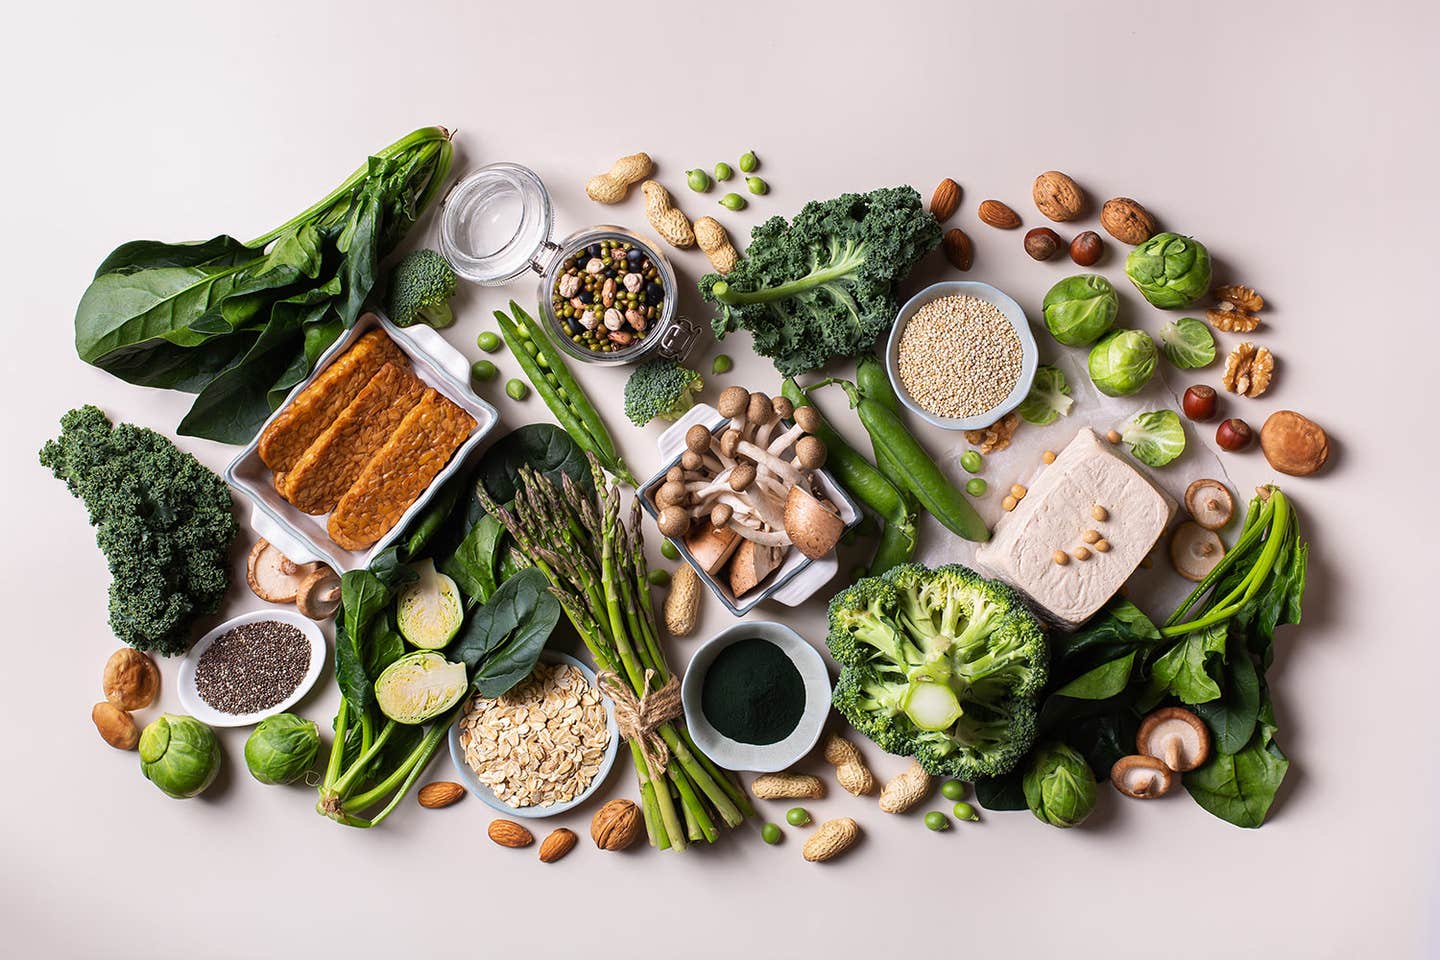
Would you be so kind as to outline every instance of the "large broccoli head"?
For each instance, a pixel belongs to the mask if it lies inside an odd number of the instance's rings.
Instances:
[[[388,305],[391,320],[404,328],[420,321],[435,328],[445,328],[453,324],[454,316],[449,301],[457,289],[457,276],[442,255],[432,250],[416,250],[404,257],[395,267],[390,279]]]
[[[643,426],[657,418],[669,421],[676,420],[694,405],[696,394],[704,387],[701,375],[671,359],[655,358],[636,367],[627,382],[624,391],[624,412],[635,426]]]
[[[966,780],[1009,773],[1030,748],[1036,735],[1037,699],[1046,678],[1047,648],[1040,624],[1014,591],[961,565],[948,565],[932,570],[906,563],[879,577],[862,579],[835,597],[830,605],[828,646],[842,669],[832,702],[854,727],[888,752],[915,758],[932,774]]]

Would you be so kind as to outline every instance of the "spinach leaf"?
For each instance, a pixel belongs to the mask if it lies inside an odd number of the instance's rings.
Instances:
[[[213,335],[192,331],[191,326],[218,308],[243,277],[248,263],[193,266],[188,267],[163,267],[132,272],[111,272],[97,277],[85,291],[76,313],[76,350],[83,361],[104,366],[103,360],[110,352],[159,339],[184,347],[196,347]]]
[[[564,430],[553,424],[542,423],[523,426],[501,437],[488,451],[478,467],[478,478],[495,502],[503,504],[513,500],[519,483],[520,467],[529,466],[559,486],[562,474],[568,476],[587,495],[593,494],[594,488],[589,465],[582,450]]]
[[[366,674],[372,684],[388,666],[404,655],[406,650],[404,638],[398,631],[389,613],[375,618],[369,630],[364,652]]]
[[[1115,696],[1125,689],[1129,682],[1137,653],[1133,651],[1128,654],[1100,665],[1076,678],[1055,691],[1054,696],[1068,697],[1073,699],[1102,700]]]
[[[541,571],[531,568],[507,580],[486,603],[472,614],[451,652],[451,657],[465,663],[472,672],[472,685],[484,697],[498,697],[530,674],[561,613],[560,604],[549,591],[547,579]]]
[[[1014,772],[998,777],[977,779],[974,783],[976,800],[983,808],[993,811],[1022,810],[1029,809],[1023,790],[1023,768],[1029,763],[1028,756]]]
[[[1221,690],[1215,678],[1225,657],[1228,623],[1223,621],[1207,629],[1187,633],[1168,651],[1156,660],[1152,667],[1149,687],[1141,700],[1142,707],[1147,710],[1166,695],[1173,695],[1186,704],[1195,705],[1221,698]]]
[[[337,683],[344,697],[359,708],[368,707],[374,700],[372,681],[367,667],[377,661],[368,650],[372,624],[391,600],[392,591],[370,570],[352,570],[341,577],[341,611],[337,618],[335,667]]]
[[[160,241],[141,240],[124,243],[111,252],[96,270],[94,277],[115,273],[129,274],[145,270],[172,267],[229,266],[253,260],[258,256],[258,251],[227,235],[220,235],[206,241],[171,243]]]
[[[1138,607],[1126,600],[1115,600],[1074,634],[1060,637],[1055,641],[1050,672],[1053,685],[1063,685],[1102,665],[1113,662],[1129,653],[1149,647],[1161,639],[1159,631]]]
[[[473,526],[452,555],[440,564],[441,571],[456,581],[469,605],[486,602],[495,592],[498,586],[496,576],[496,557],[499,546],[506,532],[500,521],[493,516],[485,515]]]
[[[1101,783],[1106,781],[1115,762],[1124,756],[1134,753],[1136,738],[1141,717],[1136,711],[1126,706],[1106,713],[1081,719],[1065,730],[1065,742],[1079,751],[1085,758],[1092,771]]]
[[[1227,663],[1221,678],[1222,694],[1218,699],[1195,705],[1196,712],[1210,728],[1214,738],[1214,749],[1221,753],[1232,754],[1239,752],[1251,738],[1259,716],[1261,681],[1253,660],[1239,634],[1232,634],[1228,644]]]
[[[1255,828],[1263,823],[1289,766],[1289,761],[1273,738],[1277,730],[1269,697],[1263,694],[1257,729],[1243,749],[1233,754],[1216,752],[1207,763],[1183,776],[1183,783],[1194,800],[1203,808],[1217,817],[1242,827]]]

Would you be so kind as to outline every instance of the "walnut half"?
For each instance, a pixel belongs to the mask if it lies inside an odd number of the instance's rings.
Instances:
[[[1275,358],[1268,349],[1247,341],[1238,345],[1228,357],[1222,380],[1224,387],[1230,392],[1253,398],[1262,395],[1269,387],[1275,367]]]
[[[1252,288],[1237,283],[1216,288],[1214,294],[1218,302],[1215,308],[1207,309],[1206,316],[1212,325],[1221,331],[1247,333],[1259,327],[1260,319],[1257,315],[1264,307],[1264,298]]]
[[[1007,414],[991,426],[977,430],[963,431],[967,441],[978,448],[982,456],[1005,449],[1009,446],[1020,421],[1019,415],[1013,412]]]

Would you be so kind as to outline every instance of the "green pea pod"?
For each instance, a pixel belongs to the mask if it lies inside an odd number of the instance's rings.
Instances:
[[[913,526],[909,528],[886,522],[881,532],[878,544],[870,564],[870,574],[877,577],[892,568],[910,561],[915,553],[916,541]]]
[[[902,406],[882,362],[872,354],[860,356],[857,362],[856,385],[862,396],[885,405],[898,417],[902,416]],[[871,441],[877,467],[900,489],[913,508],[913,499],[904,485],[904,481],[897,465],[879,446]]]
[[[551,342],[539,324],[524,311],[515,301],[511,300],[509,305],[517,326],[523,324],[531,342],[544,359],[541,366],[548,370],[561,398],[568,401],[599,446],[597,453],[604,460],[618,464],[620,461],[608,430],[585,393],[571,373],[562,354]]]

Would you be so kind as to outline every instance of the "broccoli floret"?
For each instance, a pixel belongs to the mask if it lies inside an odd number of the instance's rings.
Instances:
[[[670,359],[656,358],[639,365],[632,373],[626,384],[624,392],[624,413],[637,426],[643,426],[657,418],[668,421],[676,420],[693,406],[697,395],[704,387],[701,375]]]
[[[914,757],[931,773],[965,780],[1000,775],[1012,769],[1030,748],[1036,735],[1037,699],[1046,679],[1047,649],[1041,625],[1013,590],[957,564],[930,570],[912,563],[894,567],[881,577],[862,579],[835,597],[830,604],[828,646],[842,669],[832,702],[850,723],[888,752]]]
[[[190,625],[196,618],[216,612],[230,582],[228,551],[238,532],[229,491],[221,479],[166,438],[149,429],[126,424],[115,425],[95,406],[84,406],[63,415],[61,436],[44,444],[39,459],[84,502],[112,575],[109,609],[111,627],[119,639],[139,649],[170,655],[182,653],[190,644]]]
[[[416,250],[405,256],[395,267],[391,275],[388,293],[389,318],[398,325],[404,327],[422,322],[436,328],[445,328],[453,324],[454,316],[449,301],[456,291],[458,277],[443,256],[432,250]]]
[[[718,339],[741,327],[752,332],[756,351],[772,359],[781,375],[790,376],[821,367],[833,357],[849,357],[868,350],[892,322],[898,309],[893,288],[920,258],[939,243],[942,231],[912,187],[895,187],[807,203],[790,223],[776,216],[755,228],[744,257],[728,275],[708,274],[699,282],[703,297],[721,310],[711,324]]]

